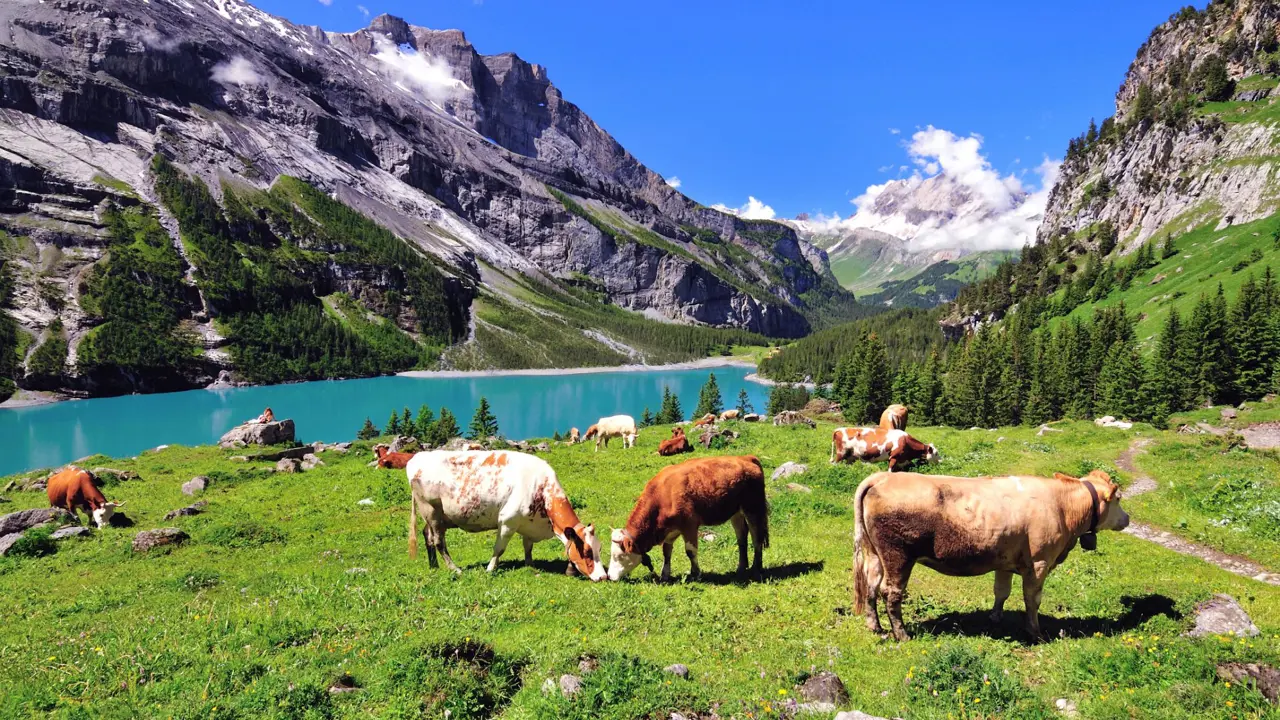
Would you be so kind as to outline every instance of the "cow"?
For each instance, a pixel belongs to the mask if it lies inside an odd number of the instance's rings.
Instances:
[[[975,576],[995,572],[993,622],[1000,622],[1014,573],[1021,576],[1026,612],[1026,629],[1033,638],[1042,638],[1038,614],[1045,579],[1079,542],[1087,551],[1095,548],[1097,530],[1124,530],[1130,519],[1121,507],[1118,487],[1105,472],[1096,470],[1079,479],[1056,472],[1053,478],[1022,476],[966,478],[878,471],[861,482],[855,494],[855,611],[864,610],[868,629],[880,633],[877,597],[884,596],[893,633],[899,642],[909,639],[902,622],[901,602],[915,562],[950,576]]]
[[[691,452],[693,449],[686,437],[682,427],[677,426],[672,429],[672,438],[661,441],[658,451],[658,455],[663,456],[671,456],[682,453]]]
[[[888,430],[905,430],[907,425],[909,409],[906,405],[894,404],[889,406],[882,412],[879,422],[879,427]]]
[[[720,416],[718,420],[723,421],[734,419],[738,419],[741,413],[738,409],[732,409],[724,411]]]
[[[718,418],[714,413],[709,413],[693,422],[693,427],[700,427],[714,424]]]
[[[890,472],[903,471],[913,460],[922,459],[928,463],[936,463],[940,457],[935,445],[922,443],[900,430],[887,430],[883,428],[862,428],[840,427],[833,432],[831,462],[833,464],[843,461],[881,462],[887,460]]]
[[[377,467],[385,469],[405,469],[408,463],[414,455],[414,453],[399,453],[391,452],[389,446],[385,444],[377,444],[373,449],[377,459],[376,460]]]
[[[608,441],[611,437],[621,437],[624,442],[624,448],[630,448],[634,446],[638,433],[634,417],[627,415],[617,415],[608,417],[600,418],[597,423],[589,427],[583,439],[595,439],[595,451],[599,451],[602,445],[607,449]]]
[[[89,472],[74,466],[68,466],[51,476],[47,482],[47,496],[51,507],[60,508],[66,510],[78,518],[77,510],[81,509],[90,516],[98,528],[107,527],[116,509],[126,504],[107,501],[95,484],[94,477]]]
[[[648,552],[657,545],[662,545],[663,557],[662,581],[669,581],[671,555],[675,539],[682,536],[691,565],[691,577],[696,579],[701,573],[697,559],[700,527],[731,522],[737,537],[739,553],[738,576],[745,579],[747,571],[747,536],[749,531],[755,548],[752,573],[756,580],[762,580],[762,550],[769,545],[767,504],[762,466],[755,456],[722,456],[689,460],[663,469],[647,483],[624,528],[612,530],[609,580],[620,581],[640,564],[654,571]]]
[[[572,427],[570,430],[567,438],[570,444],[576,444],[580,443],[582,439],[579,429],[576,427]]]
[[[526,565],[531,564],[534,543],[554,537],[564,543],[569,561],[566,573],[571,574],[576,570],[595,582],[605,579],[606,571],[600,557],[600,543],[593,525],[584,525],[578,518],[555,473],[545,460],[525,453],[505,451],[433,451],[416,453],[406,468],[411,490],[411,513],[409,525],[409,556],[417,558],[417,521],[421,515],[430,568],[438,567],[437,551],[454,573],[461,573],[448,552],[444,533],[452,527],[469,532],[498,531],[487,572],[493,573],[513,533],[522,535]]]

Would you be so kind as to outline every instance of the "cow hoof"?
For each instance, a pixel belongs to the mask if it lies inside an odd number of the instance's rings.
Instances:
[[[1002,622],[1003,618],[1003,612],[994,611],[989,614],[989,618],[992,623],[998,623]]]

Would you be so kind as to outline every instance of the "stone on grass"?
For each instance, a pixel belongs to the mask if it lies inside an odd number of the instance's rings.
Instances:
[[[396,453],[407,452],[416,452],[419,448],[419,442],[416,438],[409,436],[397,436],[390,444],[390,452]]]
[[[793,482],[786,485],[786,489],[793,492],[808,493],[812,493],[812,489],[805,485]]]
[[[301,461],[300,466],[303,470],[311,470],[316,467],[325,465],[325,463],[313,454],[305,454]]]
[[[14,543],[15,543],[23,536],[22,532],[13,533],[4,535],[0,535],[0,556],[5,556]]]
[[[185,495],[192,496],[203,491],[207,488],[209,481],[208,476],[196,476],[182,485],[181,490]]]
[[[36,508],[7,514],[0,517],[0,536],[9,535],[15,533],[22,533],[34,527],[53,522],[77,524],[76,518],[65,510],[58,508]]]
[[[582,682],[580,678],[576,676],[568,674],[564,674],[559,679],[559,688],[562,694],[567,697],[571,697],[579,693],[581,689]]]
[[[816,428],[816,422],[795,411],[783,411],[774,416],[773,421],[774,426],[783,426],[802,425],[811,428]]]
[[[795,475],[804,474],[808,469],[807,465],[792,461],[788,461],[779,466],[772,474],[771,480],[775,481]]]
[[[52,533],[50,537],[54,540],[59,540],[83,536],[91,535],[93,531],[90,528],[82,526],[68,526],[57,530]]]
[[[1219,594],[1206,601],[1199,603],[1195,609],[1195,626],[1187,635],[1197,637],[1232,634],[1242,637],[1253,637],[1261,633],[1244,610],[1232,596]]]
[[[837,714],[834,718],[834,720],[887,720],[879,716],[874,716],[858,711],[845,711]]]
[[[683,678],[688,678],[689,670],[685,664],[677,663],[668,666],[664,668],[664,672]]]
[[[1236,419],[1238,415],[1236,409],[1227,407],[1229,408],[1223,408],[1220,413],[1221,418],[1225,420]]]
[[[743,416],[743,422],[759,422],[761,419],[761,415],[754,413],[748,413]]]
[[[806,702],[821,702],[830,703],[836,706],[845,705],[849,700],[849,695],[843,683],[837,675],[828,671],[821,671],[807,679],[798,690],[799,697]]]
[[[552,678],[546,678],[541,687],[542,694],[549,694],[555,692],[557,688],[557,682]]]
[[[581,673],[588,674],[598,669],[599,665],[599,661],[595,657],[587,656],[581,659],[578,666]]]
[[[283,458],[276,463],[275,472],[293,473],[302,472],[300,460],[290,458]]]
[[[537,452],[549,452],[550,448],[546,442],[540,442],[533,446],[533,449]]]
[[[332,695],[337,695],[351,693],[360,689],[354,678],[348,673],[343,673],[332,682],[327,691]]]
[[[1060,698],[1055,701],[1055,706],[1059,713],[1067,717],[1078,717],[1078,712],[1077,707],[1074,702],[1067,698]]]
[[[1274,667],[1252,663],[1243,663],[1231,662],[1217,665],[1217,675],[1221,680],[1243,684],[1251,684],[1272,704],[1280,703],[1280,671]]]
[[[207,501],[200,501],[188,506],[171,511],[162,518],[165,520],[171,520],[181,516],[189,516],[201,514],[207,506]]]
[[[180,544],[189,539],[188,534],[177,528],[170,527],[139,532],[135,537],[132,543],[133,552],[146,553],[158,547],[176,545]]]
[[[246,423],[233,428],[221,437],[219,444],[222,448],[239,447],[247,445],[274,445],[295,442],[295,430],[294,423],[290,418],[276,422],[266,423]]]
[[[367,497],[358,501],[357,504],[363,506],[373,506],[376,502],[371,498]]]

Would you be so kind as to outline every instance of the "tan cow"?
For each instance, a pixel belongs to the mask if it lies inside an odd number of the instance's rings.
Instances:
[[[697,560],[700,527],[731,522],[737,536],[739,553],[738,576],[745,578],[747,571],[747,536],[749,531],[754,545],[753,576],[760,581],[762,573],[762,549],[768,546],[768,514],[763,471],[759,460],[753,456],[721,456],[689,460],[663,469],[647,483],[628,520],[625,529],[613,529],[609,573],[610,580],[620,580],[641,564],[654,571],[648,552],[655,546],[662,545],[664,565],[661,575],[663,581],[670,579],[670,561],[675,538],[682,537],[691,565],[691,577],[701,575]]]
[[[720,415],[719,420],[722,421],[730,420],[734,419],[738,419],[741,413],[738,409],[730,409],[725,411]]]
[[[98,528],[106,527],[116,509],[123,506],[124,502],[108,502],[95,485],[93,476],[89,472],[74,466],[68,466],[50,477],[47,482],[47,496],[51,507],[61,508],[76,516],[78,510],[82,510],[93,519]]]
[[[624,448],[634,447],[638,432],[634,417],[627,415],[617,415],[598,419],[597,423],[589,427],[583,439],[595,439],[595,451],[599,451],[602,445],[607,449],[608,440],[613,437],[621,437],[624,442]]]
[[[864,610],[868,629],[880,633],[877,597],[884,596],[893,633],[900,642],[909,639],[902,622],[901,603],[915,562],[947,575],[974,576],[995,572],[993,622],[1000,621],[1014,573],[1022,577],[1027,631],[1035,638],[1041,637],[1038,613],[1043,585],[1050,571],[1063,562],[1078,540],[1087,551],[1096,547],[1097,530],[1124,530],[1130,518],[1120,506],[1119,489],[1105,472],[1096,470],[1080,479],[1058,473],[1052,478],[1024,476],[966,478],[905,473],[874,473],[860,484],[855,495],[855,610]]]
[[[899,404],[894,404],[889,406],[883,411],[879,421],[879,427],[888,430],[906,430],[909,410],[907,406]]]
[[[570,444],[576,444],[580,443],[582,439],[579,429],[576,427],[572,427],[567,438]]]
[[[693,427],[700,427],[710,425],[715,423],[717,418],[715,414],[709,413],[693,422]]]
[[[922,443],[900,430],[888,430],[882,427],[868,428],[841,427],[833,431],[831,463],[846,461],[880,462],[888,460],[890,471],[902,471],[915,460],[920,459],[927,463],[936,463],[940,456],[935,446]]]

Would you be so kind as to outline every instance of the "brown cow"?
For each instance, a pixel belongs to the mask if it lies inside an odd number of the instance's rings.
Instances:
[[[658,451],[659,456],[671,456],[682,453],[691,452],[693,449],[686,437],[682,427],[677,426],[672,429],[672,438],[661,441]]]
[[[1038,614],[1043,585],[1050,571],[1063,562],[1078,540],[1087,551],[1095,548],[1097,530],[1124,530],[1130,518],[1120,506],[1118,488],[1106,473],[1096,470],[1079,480],[1056,472],[1054,478],[1022,476],[965,478],[904,473],[874,473],[860,484],[855,495],[855,610],[864,610],[868,629],[881,632],[876,597],[884,595],[893,632],[899,642],[909,639],[902,622],[901,602],[915,562],[947,575],[974,576],[995,572],[993,622],[1000,621],[1015,572],[1022,577],[1027,631],[1035,638],[1041,637]]]
[[[831,463],[846,461],[880,462],[888,460],[890,471],[903,471],[913,460],[922,459],[928,463],[936,463],[940,456],[933,444],[924,444],[900,430],[888,430],[882,427],[868,428],[841,427],[833,431]]]
[[[693,427],[700,427],[716,423],[717,417],[715,414],[709,413],[693,422]]]
[[[92,518],[98,528],[106,527],[116,509],[123,506],[124,502],[108,502],[95,485],[93,476],[89,472],[74,466],[69,466],[49,477],[47,484],[47,495],[51,507],[62,508],[77,517],[77,510],[81,509]]]
[[[408,463],[412,458],[415,453],[407,453],[403,452],[397,453],[391,452],[389,446],[385,444],[379,444],[374,446],[373,450],[377,458],[377,467],[385,469],[405,469]]]
[[[664,564],[660,579],[669,580],[671,555],[675,539],[682,536],[691,565],[691,576],[697,578],[700,574],[697,558],[700,527],[731,522],[737,536],[739,553],[738,575],[745,578],[747,570],[747,535],[749,531],[754,544],[753,576],[759,581],[762,577],[762,549],[768,546],[768,508],[765,495],[764,474],[759,460],[753,456],[723,456],[689,460],[663,469],[647,483],[624,528],[612,530],[610,580],[621,580],[640,563],[654,571],[648,552],[657,545],[662,545]]]
[[[879,421],[879,427],[888,430],[905,430],[907,425],[909,409],[906,405],[894,404],[887,407],[883,412]]]

